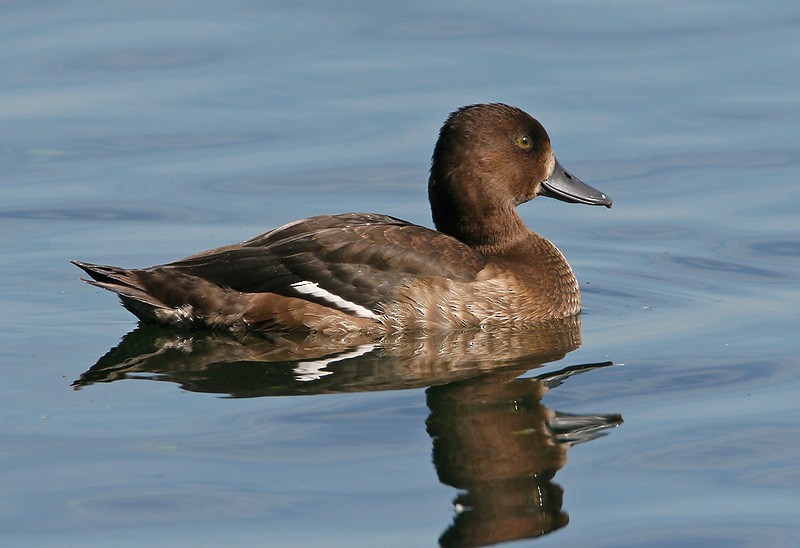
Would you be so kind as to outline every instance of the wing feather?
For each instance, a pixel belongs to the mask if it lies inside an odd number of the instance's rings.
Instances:
[[[472,281],[487,262],[483,256],[459,241],[441,233],[388,216],[375,214],[345,214],[309,218],[289,224],[245,242],[200,253],[161,267],[196,276],[242,292],[269,292],[306,299],[351,313],[354,308],[347,303],[376,312],[380,311],[380,303],[390,300],[396,288],[405,281],[418,277],[444,277],[462,281]],[[302,282],[314,283],[323,291],[309,292]],[[330,295],[344,302],[338,307]]]

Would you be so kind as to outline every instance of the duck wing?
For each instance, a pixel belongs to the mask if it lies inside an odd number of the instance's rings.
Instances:
[[[297,297],[359,316],[371,317],[381,312],[381,304],[391,300],[395,289],[408,280],[420,277],[442,277],[464,282],[473,281],[486,263],[485,257],[456,239],[436,231],[385,215],[357,213],[314,217],[294,222],[245,242],[203,252],[175,262],[153,268],[197,277],[227,288],[249,293],[273,293],[289,297]]]

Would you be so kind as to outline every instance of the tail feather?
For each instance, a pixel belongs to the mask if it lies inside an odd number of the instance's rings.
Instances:
[[[108,290],[118,294],[127,308],[128,304],[125,299],[131,299],[156,308],[168,308],[166,304],[152,296],[137,277],[134,271],[107,265],[98,265],[74,260],[69,261],[91,276],[92,280],[81,278],[88,284]]]
[[[99,265],[71,259],[71,263],[80,268],[98,282],[108,282],[115,281],[124,283],[125,278],[130,276],[130,271],[119,267],[104,265]],[[86,280],[90,283],[92,281]]]
[[[223,327],[239,330],[244,324],[244,315],[251,303],[251,296],[218,285],[204,279],[164,267],[156,267],[138,270],[105,265],[97,265],[74,260],[70,261],[88,274],[93,279],[83,279],[89,284],[116,293],[126,308],[140,319],[159,324],[187,328],[208,327],[212,328]]]

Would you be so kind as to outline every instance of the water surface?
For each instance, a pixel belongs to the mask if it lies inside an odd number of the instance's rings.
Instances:
[[[0,532],[3,545],[139,545],[144,544],[416,546],[529,538],[522,545],[638,546],[642,545],[793,546],[798,536],[800,474],[798,348],[800,253],[798,170],[800,133],[800,17],[791,2],[660,2],[645,5],[547,2],[378,4],[242,3],[233,4],[8,2],[0,6],[1,245],[0,414]],[[562,165],[616,199],[611,211],[542,200],[519,208],[526,222],[561,247],[582,283],[584,310],[577,336],[573,325],[545,344],[535,339],[359,341],[338,349],[301,342],[306,355],[292,360],[257,343],[141,330],[114,298],[81,283],[69,259],[142,267],[247,238],[301,216],[348,211],[378,211],[430,225],[424,181],[440,122],[458,105],[501,100],[526,109],[543,121]],[[581,430],[570,415],[597,419]]]

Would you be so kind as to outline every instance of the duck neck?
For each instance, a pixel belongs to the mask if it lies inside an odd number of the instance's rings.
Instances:
[[[468,192],[442,192],[441,187],[432,182],[429,186],[429,196],[434,224],[439,231],[449,235],[476,249],[489,254],[500,253],[516,245],[527,237],[530,233],[517,213],[514,205],[510,200],[504,203],[496,198],[472,195]]]
[[[494,254],[505,250],[514,246],[524,239],[530,232],[513,208],[502,208],[486,207],[477,212],[472,207],[469,215],[454,215],[446,213],[434,214],[434,223],[438,230],[454,237],[472,247],[484,253]]]

